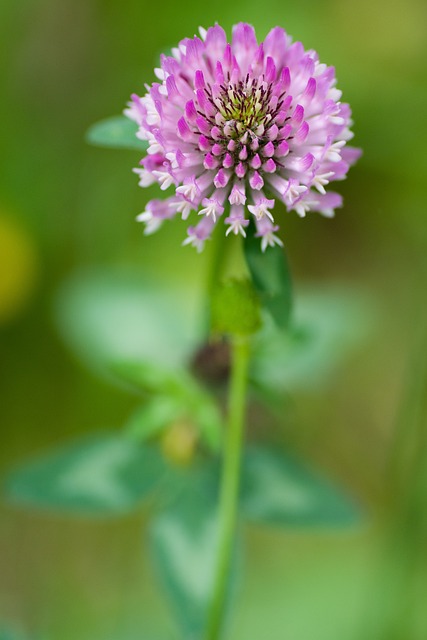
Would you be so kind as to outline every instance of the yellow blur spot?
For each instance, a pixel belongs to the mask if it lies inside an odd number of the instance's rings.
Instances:
[[[177,465],[185,466],[189,464],[193,458],[195,452],[197,441],[197,433],[192,423],[183,420],[175,422],[164,434],[161,441],[162,452],[166,459]]]
[[[35,287],[38,270],[38,258],[34,242],[26,230],[15,220],[10,217],[0,213],[0,324],[7,322],[21,312],[25,307]]]

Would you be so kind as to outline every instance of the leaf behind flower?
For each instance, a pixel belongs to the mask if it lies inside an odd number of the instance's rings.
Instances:
[[[316,287],[302,288],[295,300],[295,309],[290,330],[286,333],[277,329],[272,322],[266,323],[262,331],[255,336],[251,369],[251,378],[256,385],[270,393],[281,397],[286,392],[302,389],[307,390],[322,384],[339,365],[347,355],[365,340],[374,322],[374,313],[369,301],[358,292],[351,292],[335,286],[324,287],[320,290]]]
[[[289,267],[284,250],[278,246],[268,247],[264,253],[261,250],[259,238],[255,237],[255,228],[252,223],[249,227],[247,237],[244,242],[244,251],[247,264],[255,288],[260,298],[262,304],[269,312],[277,326],[281,329],[287,329],[291,318],[292,306],[292,282]]]
[[[93,146],[113,148],[118,148],[145,151],[148,147],[148,143],[136,137],[138,127],[136,123],[123,115],[118,115],[101,120],[90,126],[86,133],[86,141]]]
[[[55,316],[57,326],[62,337],[71,350],[87,365],[98,372],[111,377],[108,372],[120,362],[138,363],[141,368],[146,367],[147,371],[164,371],[166,375],[184,368],[200,340],[201,326],[196,297],[182,287],[170,287],[152,280],[148,282],[146,276],[134,271],[114,269],[78,271],[61,286],[55,301]]]

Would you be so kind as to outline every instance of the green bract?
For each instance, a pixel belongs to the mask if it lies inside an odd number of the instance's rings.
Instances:
[[[261,325],[260,305],[256,294],[252,286],[249,281],[230,280],[218,286],[213,293],[212,300],[212,323],[213,331],[217,333],[238,336],[247,336],[252,334],[259,330]]]

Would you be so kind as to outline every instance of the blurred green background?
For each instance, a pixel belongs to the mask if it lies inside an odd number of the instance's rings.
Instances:
[[[0,216],[0,463],[3,470],[45,448],[98,427],[119,426],[134,406],[134,399],[94,377],[71,356],[58,337],[52,317],[53,294],[74,269],[97,265],[133,265],[149,275],[179,278],[190,287],[197,285],[196,275],[206,267],[206,256],[179,247],[186,231],[179,221],[166,225],[158,235],[147,238],[134,220],[151,195],[139,188],[131,169],[139,160],[138,152],[101,150],[85,145],[84,133],[92,122],[121,112],[131,92],[143,93],[143,82],[151,82],[160,51],[218,21],[228,30],[238,20],[253,23],[260,39],[277,23],[336,68],[339,86],[353,110],[355,142],[365,153],[346,181],[338,186],[346,203],[333,222],[314,215],[305,220],[284,212],[281,226],[297,289],[307,282],[320,290],[333,283],[369,301],[370,329],[360,344],[321,385],[294,391],[291,411],[278,438],[341,482],[371,515],[372,523],[350,533],[282,533],[253,528],[246,533],[247,561],[231,635],[235,640],[277,639],[312,640],[352,638],[367,616],[370,587],[375,582],[381,555],[383,529],[379,523],[390,499],[386,471],[395,420],[411,351],[426,318],[427,230],[425,198],[427,114],[427,4],[422,0],[307,0],[292,2],[242,0],[199,3],[91,0],[0,0],[1,95]],[[153,630],[173,631],[173,622],[155,586],[149,561],[144,552],[139,519],[88,522],[24,512],[2,505],[0,527],[0,619],[44,637],[64,640],[158,638]],[[417,619],[406,635],[392,637],[408,640],[426,638],[425,620]]]

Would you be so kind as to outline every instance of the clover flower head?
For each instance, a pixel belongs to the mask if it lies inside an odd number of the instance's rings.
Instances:
[[[316,51],[306,51],[300,42],[293,42],[281,27],[273,28],[259,45],[253,27],[242,22],[233,28],[231,44],[219,24],[200,32],[200,37],[183,39],[170,56],[162,55],[160,68],[155,70],[158,81],[147,87],[144,97],[133,95],[125,114],[138,123],[137,136],[149,143],[147,155],[135,171],[143,188],[157,182],[163,191],[174,189],[174,193],[164,200],[150,201],[138,219],[146,224],[146,234],[156,231],[165,219],[174,217],[178,212],[185,221],[194,211],[196,223],[188,226],[188,236],[184,243],[194,246],[200,251],[223,215],[227,236],[231,233],[244,235],[252,218],[263,249],[282,242],[276,234],[279,228],[273,213],[277,199],[303,218],[310,211],[317,211],[330,218],[342,203],[341,195],[325,190],[330,182],[344,179],[350,165],[360,156],[360,151],[346,144],[352,138],[350,105],[340,101],[342,93],[337,89],[334,68],[320,63]]]

